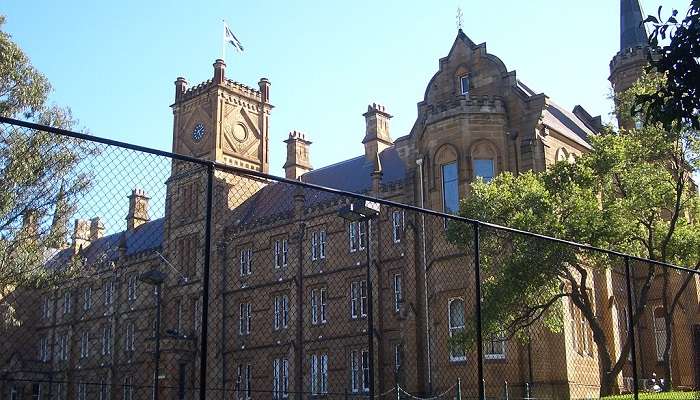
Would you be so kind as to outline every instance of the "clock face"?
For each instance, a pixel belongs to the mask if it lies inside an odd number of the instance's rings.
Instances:
[[[199,142],[201,141],[205,134],[205,127],[203,123],[199,121],[194,127],[192,133],[192,138],[194,142]]]

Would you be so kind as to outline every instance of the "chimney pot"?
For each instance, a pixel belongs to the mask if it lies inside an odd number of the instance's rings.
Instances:
[[[293,130],[289,132],[289,138],[284,141],[287,145],[287,156],[286,161],[283,167],[285,170],[285,177],[288,179],[299,179],[300,176],[313,169],[310,163],[309,149],[311,142],[307,140],[304,133],[300,131]]]
[[[143,189],[134,188],[128,197],[129,201],[129,210],[126,218],[127,222],[127,229],[130,230],[136,229],[137,227],[150,220],[148,211],[149,207],[149,198]]]
[[[184,77],[178,77],[174,83],[176,88],[175,93],[175,99],[176,101],[182,98],[182,97],[187,90],[188,83]]]
[[[225,80],[225,69],[226,65],[222,59],[217,59],[213,65],[214,69],[214,73],[213,82],[215,84],[222,84]]]
[[[267,78],[263,77],[258,83],[260,92],[261,94],[261,101],[264,103],[269,103],[270,87],[270,82]]]

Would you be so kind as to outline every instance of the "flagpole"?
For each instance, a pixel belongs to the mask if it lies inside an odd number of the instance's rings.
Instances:
[[[226,46],[225,33],[226,26],[225,21],[226,20],[222,19],[223,26],[222,39],[222,59],[224,62],[225,64],[225,50]]]

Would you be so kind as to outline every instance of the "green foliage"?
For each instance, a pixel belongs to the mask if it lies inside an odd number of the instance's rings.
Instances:
[[[592,149],[578,158],[575,163],[557,162],[542,173],[526,172],[516,176],[506,171],[488,183],[478,181],[473,183],[470,197],[461,201],[460,214],[469,218],[604,248],[611,248],[638,256],[684,265],[700,266],[700,231],[697,223],[698,213],[697,189],[691,178],[697,167],[696,132],[676,123],[670,132],[661,123],[633,129],[617,131],[608,126],[601,134],[589,138]],[[615,360],[607,348],[606,333],[597,320],[591,295],[593,275],[598,271],[622,266],[622,259],[568,245],[482,227],[481,237],[483,286],[482,316],[485,337],[504,330],[509,337],[525,337],[529,328],[535,323],[553,332],[562,329],[562,305],[570,303],[578,308],[593,330],[600,358],[607,376],[616,376],[624,361]],[[619,98],[618,115],[627,116],[637,93],[653,92],[664,81],[659,75],[644,76],[632,90]],[[448,233],[451,241],[466,248],[473,245],[473,227],[463,224],[452,224]],[[652,267],[648,272],[650,279],[641,287],[638,299],[642,309],[655,271]],[[468,330],[457,342],[466,347],[472,346],[474,341]]]
[[[67,223],[75,211],[77,199],[89,188],[89,176],[77,172],[80,161],[96,154],[95,149],[85,142],[40,131],[36,131],[9,125],[1,125],[0,130],[0,304],[10,301],[8,297],[18,287],[28,288],[47,284],[58,276],[67,274],[71,268],[64,268],[59,271],[45,268],[45,260],[57,249],[65,246],[67,239]],[[69,129],[76,124],[69,109],[46,103],[51,87],[46,77],[34,68],[25,54],[2,29],[4,17],[0,15],[0,115],[27,119],[40,124]]]
[[[637,95],[635,112],[645,114],[648,123],[661,123],[665,128],[670,130],[674,124],[681,122],[700,130],[700,121],[698,117],[700,106],[700,19],[700,1],[692,0],[686,16],[680,21],[677,10],[673,10],[670,16],[665,19],[661,16],[662,7],[659,7],[657,16],[648,16],[644,22],[651,24],[652,31],[649,37],[650,53],[650,69],[667,77],[657,91]]]

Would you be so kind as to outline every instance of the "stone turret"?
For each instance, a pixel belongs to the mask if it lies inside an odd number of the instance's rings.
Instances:
[[[647,33],[642,23],[643,16],[639,0],[621,0],[620,7],[620,50],[613,58],[610,63],[610,75],[609,80],[613,87],[614,93],[618,94],[630,88],[639,78],[642,74],[644,68],[647,64],[649,50],[647,40]],[[626,126],[629,122],[621,121],[621,125]]]
[[[312,142],[307,140],[304,133],[296,131],[289,132],[289,138],[283,142],[287,144],[287,154],[286,161],[283,167],[285,170],[285,177],[289,179],[297,179],[303,174],[312,170],[313,169],[310,163],[309,149]]]

